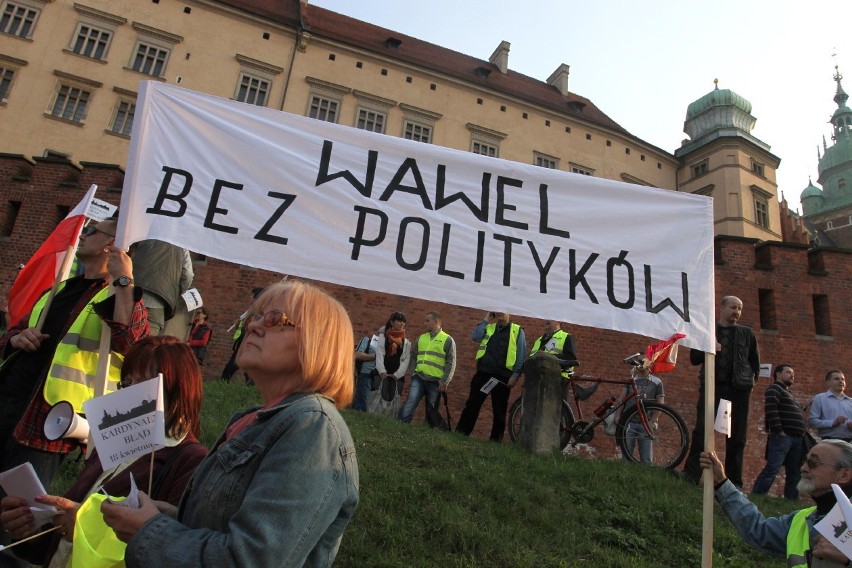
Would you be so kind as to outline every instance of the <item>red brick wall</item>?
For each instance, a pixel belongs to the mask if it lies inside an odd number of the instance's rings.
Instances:
[[[781,243],[756,244],[751,238],[719,237],[716,241],[716,296],[735,295],[744,301],[743,323],[756,329],[763,362],[793,364],[797,375],[794,393],[804,403],[824,388],[823,376],[830,367],[852,371],[852,324],[846,314],[852,307],[852,251],[823,249],[809,253],[806,245]],[[17,265],[25,262],[58,220],[57,205],[74,206],[92,182],[103,188],[120,188],[123,175],[118,167],[90,164],[80,169],[70,164],[39,159],[36,163],[18,156],[0,155],[0,205],[19,200],[22,206],[10,237],[0,240],[0,295],[4,299],[14,278]],[[469,390],[476,345],[469,339],[472,328],[484,314],[479,310],[327,284],[320,284],[343,302],[352,317],[355,340],[381,326],[394,310],[408,314],[408,329],[413,338],[422,331],[423,314],[435,309],[443,314],[445,330],[457,340],[458,365],[455,379],[450,388],[450,409],[456,422]],[[253,288],[279,280],[282,275],[210,259],[197,265],[195,286],[200,290],[210,311],[214,334],[204,371],[206,379],[215,379],[230,355],[231,339],[227,329],[246,308]],[[652,339],[635,335],[569,325],[578,347],[582,375],[624,377],[627,369],[620,359],[645,347]],[[668,403],[677,408],[691,428],[694,422],[698,370],[690,365],[685,350],[680,353],[678,369],[664,376]],[[763,423],[763,389],[770,381],[762,378],[752,397],[745,479],[748,487],[762,467],[765,438]],[[814,330],[813,294],[828,296],[832,336],[816,337]],[[759,289],[773,290],[776,329],[760,330]],[[487,438],[491,422],[490,403],[486,402],[473,435]],[[599,432],[592,445],[601,456],[614,454],[613,440]],[[603,385],[592,399],[583,404],[588,413],[619,387]],[[528,318],[514,319],[526,328],[530,343],[540,334],[542,322]],[[118,189],[99,191],[98,197],[117,204],[121,194]],[[422,420],[422,404],[414,420]],[[716,446],[725,447],[721,435]]]

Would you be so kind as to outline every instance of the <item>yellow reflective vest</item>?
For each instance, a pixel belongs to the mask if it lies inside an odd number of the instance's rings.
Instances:
[[[508,347],[506,357],[506,368],[512,372],[517,356],[517,340],[519,333],[520,325],[514,323],[510,323],[510,334]],[[484,338],[482,339],[476,355],[477,360],[484,356],[488,342],[493,335],[496,329],[496,322],[486,325]]]
[[[101,330],[103,323],[94,310],[94,304],[105,300],[108,296],[108,287],[104,287],[92,297],[60,340],[53,355],[44,387],[44,397],[47,403],[53,405],[64,400],[70,402],[77,413],[83,413],[82,403],[94,397],[94,389],[97,372]],[[123,358],[119,353],[111,352],[109,375],[108,393],[113,390],[118,381]],[[44,294],[36,303],[29,318],[29,327],[35,327],[47,300],[48,294]],[[59,291],[65,286],[64,281],[60,286]]]
[[[443,331],[439,331],[433,338],[428,332],[423,334],[418,338],[417,347],[417,358],[414,372],[431,378],[443,379],[446,362],[445,342],[449,335]]]
[[[551,338],[557,340],[551,349],[547,349],[547,352],[557,356],[561,356],[566,339],[570,334],[563,330],[558,330],[552,334]],[[544,336],[540,336],[535,341],[530,352],[530,356],[534,355],[541,347],[541,341]]]
[[[791,568],[805,568],[808,566],[807,559],[807,553],[810,549],[810,534],[806,519],[817,507],[812,507],[800,510],[793,518],[790,528],[787,535],[786,551],[787,559],[787,566]]]

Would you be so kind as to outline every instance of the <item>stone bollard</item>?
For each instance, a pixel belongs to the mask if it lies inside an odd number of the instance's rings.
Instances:
[[[561,372],[558,360],[554,355],[541,351],[526,361],[524,368],[525,378],[523,408],[523,417],[518,441],[524,447],[536,453],[548,453],[560,449],[559,432],[562,399]]]

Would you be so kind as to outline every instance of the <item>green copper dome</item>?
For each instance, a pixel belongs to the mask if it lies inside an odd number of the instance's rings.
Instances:
[[[820,176],[828,170],[845,164],[848,167],[852,166],[852,138],[845,137],[836,141],[835,144],[827,148],[819,162],[818,168]]]
[[[714,90],[698,99],[689,105],[687,110],[686,121],[714,107],[721,106],[733,106],[750,115],[752,107],[751,103],[741,96],[728,89],[719,89],[716,81],[716,86]]]
[[[822,197],[822,191],[814,185],[810,179],[809,184],[802,192],[799,199],[803,200],[807,197]]]

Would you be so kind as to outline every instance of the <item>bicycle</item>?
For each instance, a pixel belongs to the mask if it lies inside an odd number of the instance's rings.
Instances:
[[[566,395],[562,400],[560,422],[560,447],[564,448],[570,445],[575,448],[579,444],[587,444],[593,439],[596,427],[605,421],[607,417],[626,407],[631,400],[636,399],[632,407],[622,410],[620,418],[616,422],[615,434],[616,442],[623,456],[629,461],[636,463],[641,461],[636,438],[652,441],[652,465],[672,470],[679,465],[687,453],[689,440],[687,427],[682,417],[670,406],[653,401],[647,401],[642,398],[636,383],[636,371],[642,364],[637,353],[622,360],[632,367],[629,379],[613,379],[582,377],[582,380],[594,383],[590,388],[579,385],[571,367],[580,366],[578,361],[560,360],[560,365],[567,373],[563,391],[572,393],[579,420],[575,420],[573,411]],[[623,400],[617,401],[598,415],[590,422],[585,421],[580,403],[590,398],[602,383],[626,385],[629,391]],[[516,441],[519,434],[523,416],[523,394],[512,403],[509,412],[509,433],[512,441]]]

